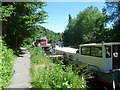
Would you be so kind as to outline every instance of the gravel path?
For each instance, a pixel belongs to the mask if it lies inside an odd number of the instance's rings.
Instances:
[[[15,59],[14,63],[14,67],[15,73],[11,80],[12,83],[6,88],[30,88],[31,87],[30,82],[30,77],[29,73],[30,69],[29,71],[30,67],[30,54],[25,48],[21,48],[22,52],[22,53],[19,57]]]

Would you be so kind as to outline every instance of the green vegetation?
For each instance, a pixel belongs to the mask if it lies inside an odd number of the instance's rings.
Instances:
[[[3,39],[7,45],[9,47],[15,51],[17,54],[19,50],[21,45],[23,43],[23,39],[24,40],[35,35],[37,31],[36,29],[41,26],[37,24],[45,23],[44,22],[46,16],[47,16],[45,11],[44,11],[43,7],[46,6],[46,3],[41,1],[37,2],[2,2],[2,7],[0,9],[2,12],[2,34],[4,38]],[[39,10],[36,9],[40,8],[39,9]]]
[[[32,48],[30,49],[29,47],[29,49],[31,53],[31,73],[32,81],[31,81],[33,89],[34,88],[86,88],[86,82],[84,76],[82,74],[79,76],[73,72],[71,67],[67,67],[59,63],[56,63],[56,64],[52,62],[52,60],[43,53],[40,47],[34,47],[36,48]]]
[[[9,81],[13,73],[13,62],[14,58],[13,51],[12,50],[7,48],[4,43],[2,43],[1,37],[0,39],[0,89],[3,88],[4,88],[9,84],[11,83]]]
[[[0,20],[2,23],[2,39],[0,38],[0,58],[0,88],[4,88],[5,87],[10,83],[9,81],[13,71],[12,66],[13,68],[12,62],[14,58],[12,57],[14,57],[13,52],[15,55],[19,55],[20,51],[20,47],[23,45],[32,45],[30,44],[38,38],[38,37],[42,36],[46,36],[50,42],[54,42],[60,40],[61,40],[62,35],[59,33],[55,33],[45,28],[40,25],[41,23],[45,23],[44,20],[46,19],[47,15],[48,14],[44,11],[43,7],[46,6],[46,3],[41,1],[37,2],[4,2],[0,3],[0,5],[3,7],[0,7],[1,17],[0,15]],[[2,40],[3,40],[5,43],[6,44],[2,44],[2,41]],[[54,40],[56,41],[53,41]]]
[[[38,39],[42,36],[44,36],[42,37],[46,36],[48,40],[48,43],[54,43],[62,40],[62,35],[64,34],[60,33],[56,33],[50,30],[45,28],[46,27],[40,27],[36,28],[36,30],[35,34],[34,34],[29,38],[25,39],[23,42],[24,44],[22,45],[31,45],[32,42]]]
[[[63,36],[64,44],[73,46],[78,46],[80,44],[93,42],[95,43],[103,41],[108,42],[113,42],[117,41],[116,42],[120,41],[120,37],[119,39],[120,33],[120,28],[119,30],[120,26],[120,13],[119,15],[120,11],[119,8],[120,2],[107,2],[106,5],[108,5],[104,8],[104,12],[103,13],[98,10],[97,7],[93,7],[93,6],[88,7],[84,10],[79,13],[78,13],[77,17],[73,19],[70,14],[69,17],[69,18],[67,27],[63,34]],[[111,27],[107,28],[107,26],[110,22]]]
[[[56,42],[60,40],[63,40],[65,44],[68,44],[76,47],[78,45],[82,43],[96,42],[100,42],[104,40],[106,42],[116,41],[120,42],[120,37],[119,39],[120,33],[120,10],[119,5],[120,7],[120,2],[106,2],[106,7],[103,8],[103,13],[100,12],[97,8],[92,6],[88,7],[83,11],[78,14],[76,18],[73,19],[70,14],[69,17],[69,22],[66,29],[64,33],[55,33],[45,28],[40,25],[42,23],[46,23],[43,21],[47,18],[47,13],[45,12],[43,7],[47,5],[46,4],[45,2],[40,1],[38,2],[4,2],[0,3],[1,7],[0,8],[1,15],[0,17],[0,21],[2,21],[2,38],[5,43],[3,45],[1,38],[0,39],[0,88],[4,88],[5,87],[10,83],[9,80],[11,78],[13,71],[12,67],[13,67],[12,63],[14,58],[13,52],[15,54],[19,54],[19,50],[22,44],[23,45],[31,45],[31,43],[41,36],[46,36],[48,39],[50,44],[51,43]],[[70,67],[66,67],[58,64],[57,65],[53,63],[50,59],[46,57],[40,48],[33,48],[27,47],[30,49],[31,53],[31,65],[32,85],[36,88],[41,87],[59,88],[78,87],[82,88],[86,87],[84,78],[83,80],[81,75],[80,77],[74,74],[71,69]],[[112,23],[111,28],[105,28],[108,23],[108,22]],[[62,71],[64,70],[61,68],[65,68],[66,71]],[[101,54],[101,51],[97,53]],[[62,37],[63,34],[63,39]]]
[[[120,35],[120,9],[119,5],[120,7],[120,2],[106,2],[106,7],[103,8],[103,13],[107,14],[109,19],[109,21],[107,23],[112,26],[109,28],[109,29],[108,35],[110,36],[108,36],[110,40],[108,41],[115,41],[120,42],[120,37],[119,39]]]
[[[69,22],[67,26],[67,28],[64,33],[63,35],[63,39],[65,44],[69,44],[75,46],[76,46],[83,43],[90,42],[98,42],[102,40],[104,36],[103,34],[104,32],[104,24],[106,21],[107,16],[104,14],[100,13],[100,11],[96,8],[98,7],[89,6],[91,7],[88,7],[77,15],[77,18],[72,19],[71,15],[69,15]]]
[[[0,10],[2,13],[2,19],[0,19],[1,22],[2,20],[2,36],[4,37],[3,39],[7,45],[9,47],[14,50],[17,55],[20,51],[19,50],[21,45],[25,44],[23,43],[30,44],[41,36],[46,36],[48,39],[50,43],[57,42],[57,41],[62,39],[62,34],[60,33],[54,33],[54,32],[49,30],[44,27],[41,26],[42,23],[46,23],[43,21],[45,20],[47,16],[47,12],[45,11],[44,10],[44,6],[46,6],[46,2],[41,1],[37,2],[2,2],[2,8],[1,6]]]

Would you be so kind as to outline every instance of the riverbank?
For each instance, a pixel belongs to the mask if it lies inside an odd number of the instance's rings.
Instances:
[[[86,82],[84,76],[82,75],[79,76],[72,71],[72,67],[67,67],[64,65],[62,65],[62,62],[53,63],[53,61],[48,57],[47,57],[45,53],[43,53],[42,49],[39,47],[35,47],[33,48],[29,48],[31,56],[31,80],[32,88],[86,88]]]

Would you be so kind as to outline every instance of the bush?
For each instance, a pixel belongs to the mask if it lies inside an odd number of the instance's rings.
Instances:
[[[53,63],[51,59],[48,56],[47,58],[43,52],[42,52],[41,48],[38,47],[36,48],[37,47],[30,49],[31,55],[31,73],[32,81],[31,81],[33,89],[34,88],[86,88],[86,83],[83,75],[77,76],[79,75],[77,75],[72,71],[72,67],[71,66],[67,67],[61,64],[57,64]]]
[[[11,83],[9,81],[12,76],[13,70],[13,61],[14,57],[13,52],[12,50],[7,48],[5,45],[4,43],[3,45],[1,38],[0,39],[0,51],[1,49],[0,56],[0,89],[3,88],[4,88],[9,84]]]

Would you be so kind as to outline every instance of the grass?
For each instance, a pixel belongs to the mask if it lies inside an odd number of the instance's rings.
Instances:
[[[32,88],[86,88],[86,82],[84,76],[82,74],[79,76],[72,71],[72,66],[67,67],[63,65],[60,63],[53,63],[53,61],[48,57],[46,57],[46,56],[43,52],[40,47],[36,47],[32,48],[28,47],[29,51],[30,49],[31,57],[31,68],[30,73],[31,71],[31,80]]]

